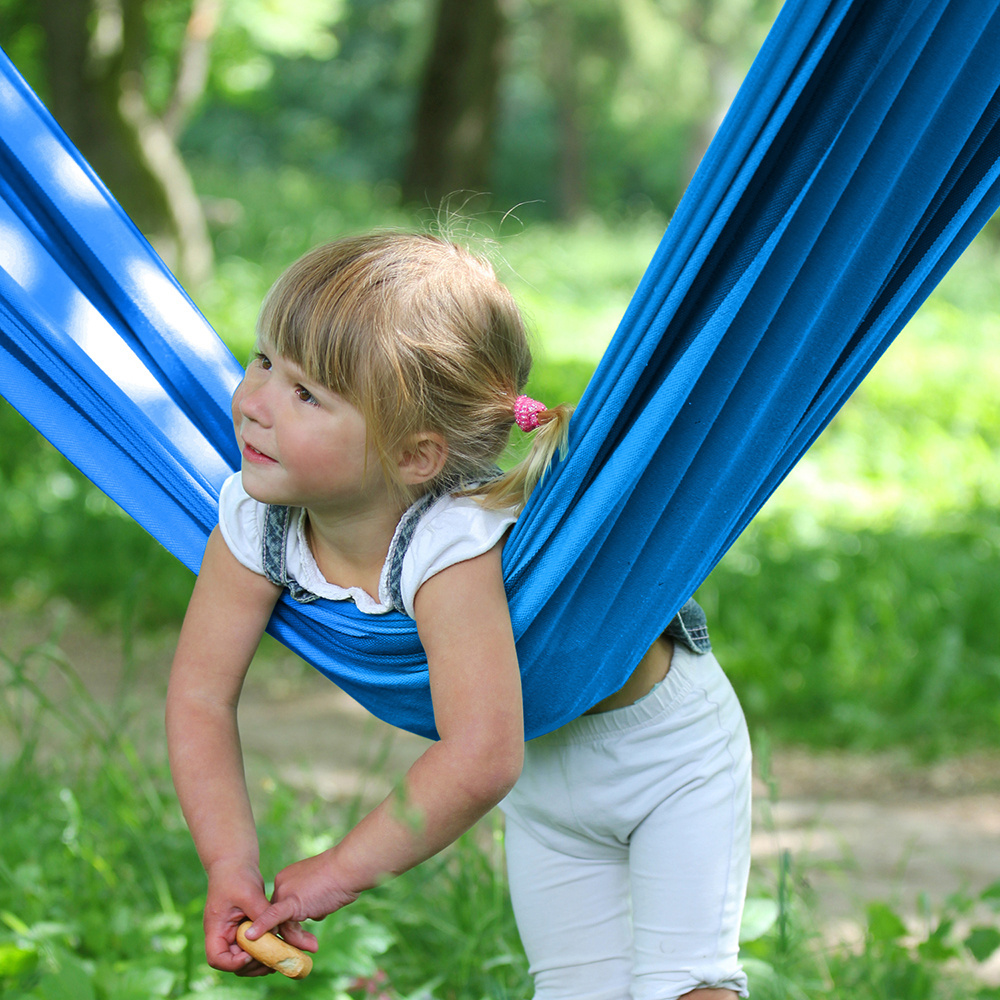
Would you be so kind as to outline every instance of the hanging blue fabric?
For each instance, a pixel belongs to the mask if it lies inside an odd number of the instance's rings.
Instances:
[[[1000,203],[1000,12],[981,0],[788,0],[675,216],[573,420],[570,453],[532,499],[505,548],[505,572],[522,667],[528,737],[551,730],[620,686],[639,657],[728,548]],[[218,487],[238,460],[229,427],[228,400],[241,369],[8,63],[0,76],[0,392],[80,468],[193,570],[215,519]],[[434,736],[426,668],[412,623],[397,614],[372,619],[343,604],[281,602],[270,630],[383,719],[422,735]]]

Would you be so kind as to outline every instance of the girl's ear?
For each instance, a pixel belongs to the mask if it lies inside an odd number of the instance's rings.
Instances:
[[[429,481],[440,473],[447,459],[448,451],[445,439],[435,432],[418,432],[404,448],[399,459],[399,471],[402,482],[406,485],[418,485]]]

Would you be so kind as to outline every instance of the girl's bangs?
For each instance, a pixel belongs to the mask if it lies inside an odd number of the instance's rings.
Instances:
[[[258,334],[274,351],[290,360],[300,368],[309,379],[347,398],[354,397],[361,350],[358,337],[351,334],[349,326],[324,307],[322,289],[276,287],[264,302],[258,326]]]

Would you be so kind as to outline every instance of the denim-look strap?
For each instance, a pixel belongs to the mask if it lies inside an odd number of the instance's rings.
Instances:
[[[501,471],[499,467],[493,467],[486,476],[480,479],[465,483],[454,481],[444,481],[438,484],[436,488],[421,496],[403,515],[394,535],[387,558],[388,568],[387,585],[391,608],[408,615],[403,601],[401,584],[403,560],[421,517],[426,513],[430,506],[447,493],[455,492],[460,489],[468,489],[472,490],[485,485],[500,475]]]
[[[262,539],[262,559],[264,575],[272,582],[287,589],[293,599],[301,603],[309,603],[318,599],[318,595],[310,591],[288,574],[286,560],[288,532],[293,522],[292,508],[280,505],[266,505]],[[421,498],[404,513],[393,538],[388,557],[388,584],[392,608],[405,613],[401,590],[402,562],[420,518],[432,502],[439,498],[437,494],[427,494]]]
[[[411,506],[404,513],[393,537],[387,559],[388,566],[387,585],[390,604],[393,609],[406,614],[401,585],[403,560],[421,517],[434,502],[441,497],[439,493],[432,492],[423,495]]]
[[[663,634],[672,639],[680,642],[694,654],[703,654],[711,651],[711,641],[709,635],[706,616],[702,608],[693,599],[689,599],[671,621],[668,625]]]
[[[287,574],[286,559],[286,547],[288,530],[292,521],[291,510],[288,506],[267,505],[265,511],[264,527],[262,539],[262,558],[264,574],[272,582],[287,589],[293,599],[301,603],[309,603],[318,599],[317,595],[303,587]]]

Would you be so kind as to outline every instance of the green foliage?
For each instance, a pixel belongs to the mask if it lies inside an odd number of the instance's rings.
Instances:
[[[775,17],[779,5],[769,0],[676,0],[662,4],[641,0],[617,0],[613,3],[576,0],[554,4],[546,0],[530,0],[519,7],[510,28],[510,58],[496,167],[496,191],[502,199],[543,199],[546,218],[559,211],[558,190],[569,158],[559,139],[568,117],[579,130],[576,167],[581,175],[587,207],[604,215],[625,205],[649,205],[668,213],[676,205],[691,173]]]
[[[392,969],[391,983],[405,995],[432,987],[435,996],[502,999],[526,997],[531,993],[526,961],[517,933],[503,872],[503,834],[498,815],[488,824],[461,839],[453,848],[383,887],[368,902],[367,914],[391,933],[393,944],[385,953],[384,966]],[[427,962],[430,955],[443,956],[437,968]]]
[[[183,928],[188,911],[174,900],[176,891],[185,899],[198,891],[197,858],[165,789],[121,728],[122,718],[113,718],[88,695],[63,655],[47,642],[13,659],[0,649],[0,679],[6,696],[0,704],[0,735],[14,738],[14,754],[0,757],[0,811],[4,817],[0,840],[0,990],[4,995],[46,998],[167,996],[185,967]],[[62,703],[47,696],[51,674],[69,687],[73,695]],[[166,873],[183,873],[177,882]]]
[[[810,884],[810,875],[787,850],[780,853],[772,866],[757,866],[751,875],[751,890],[745,910],[741,936],[741,954],[754,1000],[810,1000],[833,996],[841,1000],[959,1000],[997,998],[998,992],[981,984],[982,966],[999,948],[1000,882],[977,892],[964,890],[954,893],[936,908],[923,895],[917,914],[904,914],[898,907],[881,900],[868,901],[863,912],[851,920],[857,936],[831,938],[830,927],[824,927]],[[764,823],[767,827],[778,798],[770,772],[770,739],[763,731],[755,743],[758,768],[768,793],[760,798]]]
[[[410,143],[416,88],[432,26],[431,5],[419,0],[356,0],[348,5],[334,4],[340,15],[328,34],[336,48],[335,58],[317,59],[290,51],[279,53],[249,33],[223,32],[216,41],[214,67],[206,98],[183,137],[184,154],[193,162],[208,161],[225,172],[253,168],[269,171],[290,167],[345,186],[360,182],[390,187],[394,205],[399,199],[398,185]]]
[[[218,92],[239,100],[250,90],[258,92],[270,82],[274,71],[273,59],[331,60],[339,49],[335,28],[345,16],[345,0],[243,0],[238,4],[221,4],[218,13],[203,5],[195,32],[204,35],[211,24],[211,79]],[[174,87],[178,64],[195,5],[191,0],[158,0],[139,3],[134,11],[144,20],[147,45],[142,69],[147,98],[154,109],[161,112],[168,103]],[[45,57],[41,10],[24,0],[1,0],[0,13],[5,51],[34,88],[44,95],[43,68]]]
[[[973,745],[992,746],[1000,717],[1000,658],[995,637],[996,569],[1000,546],[1000,519],[993,508],[968,510],[956,523],[923,532],[826,529],[820,539],[804,543],[786,518],[766,519],[751,529],[698,592],[716,626],[719,654],[740,694],[752,726],[765,724],[780,738],[814,745],[869,749],[903,745],[932,756]]]
[[[584,207],[605,215],[632,204],[672,210],[704,145],[777,12],[776,0],[600,0],[573,0],[556,4],[541,0],[504,4],[507,27],[499,125],[490,191],[498,205],[532,202],[529,214],[548,219],[560,216],[567,176],[577,174]],[[436,7],[428,0],[249,0],[220,4],[217,16],[206,5],[191,32],[192,0],[144,0],[129,9],[146,23],[142,73],[148,106],[159,115],[172,105],[185,43],[217,17],[208,48],[204,94],[198,95],[180,143],[186,157],[211,160],[226,169],[290,166],[344,183],[389,184],[397,195],[412,139],[417,87],[429,47]],[[38,5],[27,0],[1,0],[4,49],[43,98],[46,94],[44,37]],[[565,125],[576,123],[577,143],[565,142]]]
[[[0,438],[4,443],[0,458],[0,601],[20,600],[30,607],[59,594],[94,612],[105,624],[120,621],[127,628],[177,622],[188,602],[193,576],[82,474],[36,433],[6,401],[0,398]]]
[[[559,217],[566,173],[578,169],[586,207],[603,215],[636,206],[670,210],[677,202],[705,140],[732,96],[733,83],[742,77],[777,10],[773,2],[685,0],[668,6],[637,0],[620,3],[550,3],[532,0],[507,6],[507,61],[501,87],[499,126],[490,191],[497,206],[529,202],[528,217]],[[226,169],[292,167],[340,182],[391,186],[395,199],[412,139],[416,89],[430,41],[434,5],[416,0],[359,0],[344,7],[325,34],[302,33],[336,47],[336,56],[322,60],[275,44],[285,33],[260,31],[259,3],[234,6],[253,15],[247,30],[238,30],[247,18],[230,10],[215,42],[209,92],[183,138],[184,153],[193,160],[209,159]],[[564,124],[575,120],[581,145],[571,156],[561,136]]]
[[[907,920],[897,909],[882,900],[869,903],[860,922],[860,941],[831,946],[823,940],[822,930],[815,925],[816,914],[808,904],[807,872],[796,872],[787,852],[778,859],[778,896],[751,896],[748,900],[740,951],[754,1000],[807,1000],[834,995],[840,1000],[960,1000],[971,997],[997,997],[996,991],[978,984],[974,970],[992,957],[1000,945],[994,908],[990,917],[981,915],[997,890],[996,884],[979,893],[958,892],[949,898],[936,912],[928,907],[919,921]],[[972,913],[985,922],[968,925]]]

